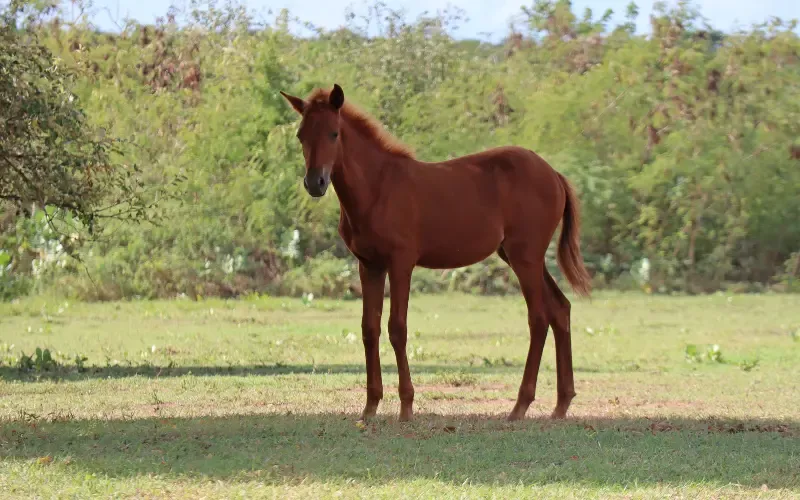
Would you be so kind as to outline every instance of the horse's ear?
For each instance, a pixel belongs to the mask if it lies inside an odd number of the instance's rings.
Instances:
[[[281,90],[280,93],[289,103],[292,107],[297,113],[302,114],[304,111],[306,104],[304,100],[298,97],[287,94]]]
[[[334,84],[333,90],[329,93],[329,103],[334,109],[339,110],[343,106],[344,102],[344,94],[342,88],[338,84]]]

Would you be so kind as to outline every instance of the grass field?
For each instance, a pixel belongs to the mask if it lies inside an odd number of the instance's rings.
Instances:
[[[566,422],[546,419],[555,403],[555,361],[552,338],[548,338],[535,402],[523,422],[507,423],[503,419],[512,407],[521,377],[528,340],[524,303],[521,299],[462,296],[412,297],[409,315],[409,356],[416,393],[416,417],[412,423],[400,423],[394,357],[386,335],[382,336],[385,397],[376,419],[364,428],[355,425],[365,397],[359,302],[258,298],[235,301],[191,301],[78,304],[40,298],[0,306],[0,494],[3,498],[100,497],[240,498],[247,497],[314,498],[342,497],[509,498],[711,498],[800,497],[800,296],[715,296],[686,298],[600,293],[590,301],[573,301],[573,341],[577,394]],[[53,360],[33,354],[37,347],[48,348]]]

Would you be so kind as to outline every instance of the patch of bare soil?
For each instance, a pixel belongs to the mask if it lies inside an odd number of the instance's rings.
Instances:
[[[455,386],[451,384],[438,383],[436,384],[425,384],[415,385],[415,394],[420,394],[429,392],[434,393],[443,393],[450,394],[486,391],[500,391],[510,389],[508,385],[499,383],[474,385],[467,384]],[[339,391],[351,393],[353,392],[362,393],[366,391],[365,387],[349,387]],[[397,390],[396,386],[384,385],[384,393],[391,390]]]
[[[455,386],[457,385],[438,383],[440,384],[427,384],[415,386],[415,393],[431,392],[454,393],[465,392],[488,391],[500,391],[508,389],[508,385],[499,383],[491,384],[472,385],[468,384],[461,385]]]

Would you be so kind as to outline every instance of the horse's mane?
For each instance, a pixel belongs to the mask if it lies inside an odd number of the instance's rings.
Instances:
[[[345,99],[345,103],[340,110],[340,114],[349,124],[366,137],[371,139],[375,142],[387,152],[391,154],[411,159],[415,157],[413,150],[407,145],[403,143],[393,136],[374,118]],[[311,93],[307,100],[314,105],[327,105],[329,101],[329,97],[330,91],[318,88]]]

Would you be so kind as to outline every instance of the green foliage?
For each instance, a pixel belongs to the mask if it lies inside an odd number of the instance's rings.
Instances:
[[[462,370],[439,373],[436,378],[439,383],[454,387],[475,386],[478,382],[478,378],[474,373],[466,372]]]
[[[719,345],[715,344],[708,346],[705,351],[701,351],[695,344],[688,344],[685,349],[685,357],[688,362],[693,363],[698,363],[706,361],[716,363],[723,363],[722,353]]]
[[[352,298],[354,289],[359,280],[356,266],[351,259],[337,258],[326,252],[313,259],[309,259],[302,265],[294,268],[285,273],[276,293],[294,296],[306,296],[310,293],[317,296],[323,296],[339,298]]]
[[[760,361],[758,358],[753,358],[751,359],[747,359],[740,362],[739,366],[743,371],[748,372],[752,371],[753,369],[757,367]]]
[[[1,49],[14,74],[47,75],[33,80],[4,77],[4,86],[40,105],[12,117],[24,126],[13,151],[48,154],[48,164],[25,164],[53,176],[53,182],[25,184],[23,177],[11,177],[27,204],[9,209],[0,221],[0,295],[4,299],[48,287],[86,299],[233,296],[252,293],[357,297],[359,285],[355,261],[338,237],[339,206],[334,195],[312,200],[302,189],[303,158],[295,134],[298,119],[278,94],[278,89],[302,95],[317,86],[343,85],[350,99],[377,117],[424,160],[441,160],[494,146],[513,143],[534,149],[574,183],[582,204],[582,247],[596,286],[657,292],[706,292],[726,288],[730,282],[759,283],[784,291],[797,290],[800,241],[800,168],[800,55],[796,23],[776,20],[726,35],[703,25],[690,4],[657,5],[651,20],[653,37],[635,35],[636,4],[628,5],[625,23],[611,27],[609,13],[574,13],[568,1],[538,0],[523,10],[527,29],[496,45],[454,39],[463,12],[451,10],[410,21],[378,2],[362,16],[350,11],[346,27],[301,39],[291,34],[297,22],[282,10],[268,26],[256,26],[247,9],[199,2],[150,26],[127,24],[120,33],[99,33],[84,19],[65,26],[63,13],[41,14],[33,3],[25,6],[39,22],[3,32],[10,42]],[[157,226],[109,220],[102,236],[85,243],[65,227],[82,225],[73,207],[51,193],[30,210],[33,192],[21,188],[59,185],[61,178],[76,184],[67,193],[85,204],[129,188],[137,201],[112,207],[115,215],[154,204]],[[494,256],[486,262],[455,271],[415,270],[414,292],[460,291],[485,294],[517,293],[517,279],[503,262]],[[171,179],[185,179],[180,199],[160,198]],[[37,216],[69,222],[48,232]],[[108,176],[87,191],[87,172]],[[55,257],[42,273],[39,264],[60,245]],[[550,247],[547,266],[560,279]],[[54,98],[36,101],[36,88]],[[79,252],[81,263],[59,257]]]
[[[33,355],[29,356],[22,353],[18,362],[18,366],[21,371],[32,371],[41,372],[54,370],[57,366],[57,362],[53,359],[49,349],[42,349],[37,347]]]
[[[41,33],[37,29],[18,30],[13,21],[18,12],[13,6],[0,17],[0,201],[14,204],[19,209],[27,209],[31,204],[62,209],[75,216],[92,230],[96,221],[109,218],[139,221],[145,219],[152,201],[143,195],[145,187],[138,165],[115,161],[123,152],[118,143],[92,124],[78,104],[80,98],[73,92],[78,76],[73,68],[62,63],[40,40]]]
[[[60,352],[52,353],[49,348],[36,347],[30,355],[21,352],[18,357],[12,354],[14,345],[3,344],[0,348],[0,366],[15,367],[21,374],[37,376],[45,375],[62,376],[71,373],[85,373],[88,369],[86,365],[88,357],[81,354],[70,356]]]

